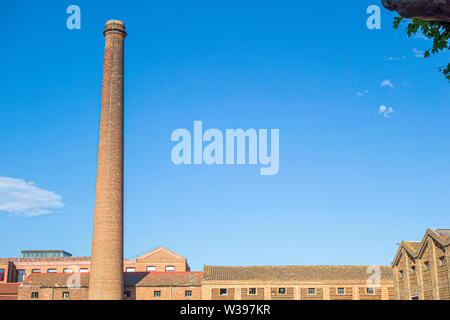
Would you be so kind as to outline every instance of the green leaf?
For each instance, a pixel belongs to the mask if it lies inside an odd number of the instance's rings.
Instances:
[[[432,48],[425,51],[424,56],[426,58],[430,57],[431,54],[436,54],[446,49],[450,49],[450,22],[434,21],[426,21],[415,18],[412,18],[406,28],[406,32],[409,38],[420,30],[426,38],[433,40]],[[450,80],[450,64],[446,67],[440,67],[439,70],[443,73],[446,78]],[[407,20],[402,17],[394,17],[393,28],[398,29],[402,21]]]

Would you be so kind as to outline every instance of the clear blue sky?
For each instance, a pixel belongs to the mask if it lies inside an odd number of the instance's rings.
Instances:
[[[104,43],[102,32],[107,19],[120,19],[126,23],[125,74],[125,258],[133,258],[160,245],[187,257],[193,270],[200,270],[204,265],[390,264],[400,240],[420,240],[427,227],[450,228],[450,143],[450,84],[436,68],[449,63],[449,52],[424,60],[419,53],[431,47],[431,42],[418,37],[409,40],[404,31],[391,28],[394,14],[382,8],[381,30],[368,30],[366,8],[371,4],[382,5],[380,0],[318,2],[280,1],[241,2],[181,1],[83,1],[5,2],[1,11],[2,49],[0,53],[0,174],[7,183],[0,191],[0,257],[20,256],[20,249],[64,249],[76,255],[90,255],[94,200]],[[278,128],[280,132],[280,170],[276,176],[260,176],[258,166],[175,166],[170,159],[172,131],[178,127],[192,130],[193,120],[202,120],[205,128]],[[81,30],[67,30],[66,9],[71,3],[81,7]],[[382,105],[394,112],[378,113]]]

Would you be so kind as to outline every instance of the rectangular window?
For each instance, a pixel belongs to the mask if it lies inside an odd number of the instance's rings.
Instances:
[[[223,296],[227,295],[227,289],[220,289],[219,292],[220,295]]]
[[[161,297],[161,291],[154,291],[154,297]]]
[[[166,266],[165,270],[167,271],[165,272],[174,272],[175,271],[175,267],[173,266]]]
[[[146,270],[148,271],[146,272],[155,272],[156,271],[156,267],[154,266],[147,266]]]
[[[399,272],[399,276],[402,280],[403,276],[403,270],[400,270]]]
[[[41,273],[41,270],[39,269],[32,269],[32,273]]]
[[[69,299],[70,297],[70,293],[68,292],[63,292],[62,294],[62,298],[65,299]]]
[[[126,272],[135,272],[135,268],[129,267],[130,268],[126,268]]]
[[[308,288],[308,295],[315,295],[316,294],[315,289],[316,288]]]
[[[79,273],[88,273],[89,272],[87,268],[80,268],[79,271]]]
[[[66,268],[62,271],[65,273],[72,273],[72,269],[70,268]]]
[[[22,282],[24,280],[25,276],[25,270],[17,270],[17,273],[16,282]]]
[[[415,266],[411,266],[411,274],[414,275],[415,273]]]
[[[192,291],[190,290],[186,290],[185,293],[185,297],[192,297]]]
[[[337,294],[340,295],[344,295],[345,293],[345,288],[337,288]]]
[[[286,294],[286,288],[279,288],[278,290],[278,294],[282,295]]]
[[[371,295],[374,293],[374,288],[370,287],[367,287],[366,290],[366,294]]]
[[[441,266],[445,265],[445,257],[443,256],[442,255],[439,259],[439,265]],[[0,271],[1,273],[1,269]]]
[[[48,268],[47,273],[55,273],[58,271],[55,269],[49,269]]]
[[[0,281],[4,281],[5,275],[5,269],[0,269]]]
[[[129,298],[131,296],[131,292],[129,290],[125,290],[127,291],[124,291],[124,296],[125,298]]]
[[[32,292],[31,295],[32,300],[33,299],[37,299],[38,297],[38,292]]]
[[[429,262],[427,261],[425,262],[424,263],[424,267],[425,271],[429,270]]]
[[[256,288],[249,288],[249,295],[256,295]]]

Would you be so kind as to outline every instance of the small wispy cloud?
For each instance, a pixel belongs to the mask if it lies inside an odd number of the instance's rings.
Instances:
[[[390,87],[392,90],[394,87],[392,83],[389,79],[387,79],[383,80],[380,84],[380,87]]]
[[[397,61],[404,60],[407,58],[404,56],[400,56],[402,57],[388,57],[387,60],[390,61]]]
[[[420,49],[413,48],[412,51],[414,52],[414,56],[417,58],[423,58],[424,56],[424,51],[418,50]]]
[[[382,115],[386,118],[390,118],[394,111],[392,107],[387,107],[384,105],[380,105],[378,112],[378,114]]]
[[[365,90],[356,92],[356,95],[359,96],[363,96],[367,94],[368,94],[369,91],[366,89]]]
[[[412,38],[418,39],[427,40],[429,41],[430,39],[426,37],[423,33],[418,34],[420,33],[413,35]]]
[[[61,196],[52,191],[46,190],[35,186],[33,182],[27,182],[21,179],[0,176],[0,211],[3,211],[12,214],[28,216],[37,216],[51,213],[51,209],[60,208],[64,206]]]

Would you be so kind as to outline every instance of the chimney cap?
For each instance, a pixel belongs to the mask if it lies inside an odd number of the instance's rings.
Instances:
[[[105,24],[106,27],[108,24],[113,24],[111,23],[118,24],[125,26],[124,22],[120,21],[121,20],[116,20],[112,19],[114,20],[108,20]]]
[[[118,33],[125,37],[127,36],[127,34],[125,30],[125,25],[122,21],[118,20],[108,20],[105,25],[105,29],[103,32],[103,33],[106,37],[107,34],[114,33]]]

